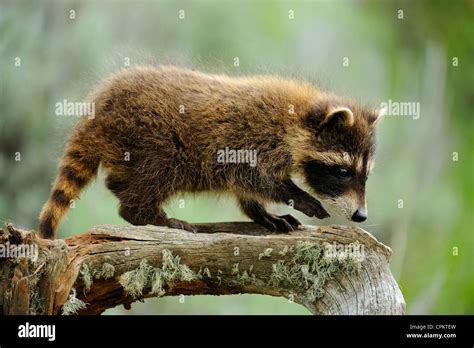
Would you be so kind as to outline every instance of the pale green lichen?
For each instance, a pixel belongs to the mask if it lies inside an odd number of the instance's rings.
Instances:
[[[161,269],[155,269],[155,273],[153,275],[151,280],[152,284],[151,293],[160,297],[164,295],[165,293],[164,287],[165,283],[165,281],[163,278],[163,273]]]
[[[272,273],[270,279],[271,283],[276,286],[281,284],[286,285],[290,285],[295,284],[299,276],[297,272],[292,272],[295,268],[291,268],[286,265],[284,260],[279,260],[274,264],[272,266]]]
[[[147,262],[144,258],[137,269],[122,274],[119,281],[126,293],[134,298],[138,297],[143,294],[143,289],[149,284],[149,280],[151,275],[154,271],[153,267],[147,264]]]
[[[151,286],[152,288],[151,293],[159,296],[163,296],[165,292],[164,288],[165,284],[168,288],[172,288],[174,281],[184,281],[189,282],[201,278],[201,276],[197,274],[186,265],[180,264],[180,256],[173,256],[171,252],[165,249],[163,252],[163,263],[162,268],[156,268],[151,280]]]
[[[84,293],[89,292],[93,283],[93,279],[108,279],[113,277],[115,273],[115,268],[112,264],[104,262],[100,270],[91,269],[87,263],[83,263],[80,270],[80,274],[84,284]]]
[[[86,307],[86,303],[76,297],[76,292],[75,288],[72,288],[67,301],[66,302],[63,306],[62,311],[62,315],[68,315],[75,314],[80,310],[85,308]]]
[[[134,298],[141,296],[146,288],[150,288],[151,293],[158,296],[163,296],[165,293],[165,285],[170,289],[176,281],[184,281],[189,282],[201,278],[201,275],[197,274],[186,265],[181,264],[181,260],[179,256],[173,256],[170,250],[164,249],[162,253],[163,257],[162,266],[161,268],[155,268],[149,265],[146,260],[142,260],[138,269],[127,272],[121,275],[119,281],[126,293]]]
[[[239,272],[239,263],[235,263],[235,265],[234,263],[231,270],[231,274],[233,275],[237,275]]]
[[[90,270],[88,265],[85,263],[83,263],[80,270],[80,274],[82,278],[84,285],[84,292],[88,292],[89,291],[91,287],[93,282],[93,278]]]
[[[177,278],[178,279],[181,281],[183,281],[190,282],[198,278],[197,277],[196,274],[186,265],[181,265],[181,270],[180,268],[179,274]]]
[[[249,269],[239,273],[238,267],[234,270],[238,272],[232,274],[237,276],[232,281],[233,284],[241,286],[250,284],[255,283],[256,279],[256,277],[254,273],[252,273],[254,265],[250,265]]]
[[[29,278],[30,309],[29,311],[30,315],[39,315],[44,314],[45,309],[44,305],[44,301],[39,292],[38,284],[40,277],[37,273]]]
[[[264,257],[270,257],[273,250],[272,248],[268,248],[263,251],[263,252],[259,254],[258,259],[260,260]]]
[[[206,276],[209,278],[213,278],[212,277],[211,273],[208,267],[203,268],[205,269],[200,269],[200,271],[198,273],[199,276],[202,277],[205,275]]]
[[[304,295],[308,301],[312,302],[320,298],[324,295],[324,285],[327,280],[333,278],[334,275],[341,272],[351,274],[360,269],[360,259],[352,255],[346,253],[344,257],[328,257],[325,255],[324,248],[319,245],[307,242],[302,242],[289,249],[285,252],[293,254],[289,260],[278,260],[272,267],[272,273],[270,279],[270,284],[281,287],[281,286],[293,289],[301,289]]]
[[[251,281],[252,279],[249,275],[247,271],[243,271],[241,275],[240,273],[237,277],[238,282],[244,284],[245,284]]]
[[[97,279],[108,279],[113,277],[115,273],[115,268],[112,264],[108,263],[103,263],[102,268],[98,271],[94,272],[94,277]]]
[[[245,270],[240,274],[238,274],[235,281],[233,281],[234,284],[241,285],[246,285],[250,284],[255,283],[256,279],[256,278],[255,274],[251,274]]]
[[[342,260],[343,261],[342,263],[343,271],[348,274],[352,274],[360,270],[361,268],[361,261],[356,258],[350,257],[349,257]]]
[[[288,252],[289,251],[288,246],[285,246],[282,250],[277,253],[281,256],[285,256]]]

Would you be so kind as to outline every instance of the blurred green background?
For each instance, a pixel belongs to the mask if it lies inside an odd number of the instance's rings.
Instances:
[[[0,219],[25,228],[36,228],[37,216],[47,196],[67,134],[78,119],[54,115],[55,103],[64,100],[81,101],[95,81],[127,64],[164,63],[181,64],[212,72],[225,72],[232,75],[271,73],[303,78],[337,92],[354,97],[366,104],[379,104],[387,100],[420,102],[421,118],[387,116],[378,129],[377,165],[368,183],[369,220],[361,225],[392,248],[391,268],[406,299],[408,314],[474,314],[474,155],[473,151],[474,69],[474,1],[149,1],[1,1],[0,8]],[[308,314],[305,309],[284,299],[253,295],[214,297],[186,297],[183,304],[176,298],[151,299],[133,306],[131,312],[117,307],[105,313],[278,314]],[[87,189],[60,226],[60,237],[83,232],[93,225],[103,223],[126,224],[117,214],[118,201],[106,190],[100,175],[98,180]],[[193,222],[244,220],[232,197],[190,197],[185,197],[185,208],[180,208],[175,199],[166,209],[171,215]],[[310,224],[320,224],[297,213],[297,217]],[[234,57],[239,57],[240,66],[234,67]],[[334,219],[323,223],[348,223]],[[350,65],[343,65],[346,56]],[[21,161],[14,160],[19,152]]]

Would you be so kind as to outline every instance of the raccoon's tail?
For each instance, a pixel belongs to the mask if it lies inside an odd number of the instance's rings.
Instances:
[[[74,202],[83,188],[95,177],[100,163],[100,159],[92,143],[90,137],[87,136],[87,132],[82,129],[75,132],[67,145],[63,156],[59,166],[59,173],[54,182],[49,198],[42,208],[39,219],[39,233],[42,238],[54,239],[56,230],[60,221]]]

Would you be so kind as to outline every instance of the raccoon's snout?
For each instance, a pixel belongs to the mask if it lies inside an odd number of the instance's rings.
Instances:
[[[366,220],[367,218],[367,213],[365,209],[361,208],[360,208],[356,210],[352,216],[352,221],[357,222],[362,222]]]

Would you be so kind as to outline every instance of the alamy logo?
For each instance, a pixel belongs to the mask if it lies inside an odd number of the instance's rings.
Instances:
[[[335,242],[331,243],[325,243],[324,248],[324,256],[329,259],[336,259],[343,260],[348,258],[362,262],[365,258],[365,246],[357,242],[349,244],[342,244]]]
[[[383,110],[384,115],[391,116],[406,116],[411,117],[414,119],[420,119],[420,102],[409,102],[393,101],[390,99],[386,102],[382,102],[380,105],[380,109]]]
[[[23,325],[19,325],[18,330],[18,338],[46,338],[50,341],[55,341],[55,325],[42,325],[30,324],[27,322]]]
[[[95,116],[95,102],[73,102],[65,99],[61,102],[57,102],[55,105],[55,114],[58,116],[86,116],[90,119],[93,119]]]
[[[10,244],[10,242],[5,243],[0,245],[0,258],[19,258],[21,257],[30,259],[34,262],[36,262],[38,258],[38,244]]]
[[[257,163],[257,150],[241,149],[235,150],[237,149],[231,149],[227,147],[217,151],[217,162],[222,164],[229,163],[248,163],[251,167],[255,167]]]

